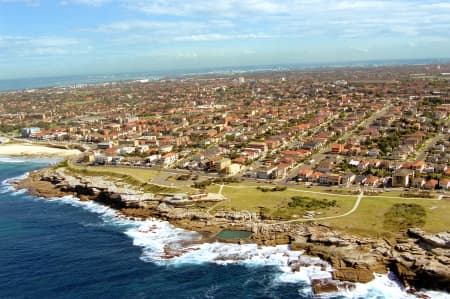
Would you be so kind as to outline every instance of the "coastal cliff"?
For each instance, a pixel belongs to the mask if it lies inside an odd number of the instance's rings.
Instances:
[[[293,223],[277,224],[264,219],[256,213],[229,211],[221,211],[213,213],[183,205],[176,205],[164,199],[134,188],[124,183],[107,180],[102,177],[78,175],[68,172],[63,168],[49,169],[51,168],[31,173],[29,177],[17,183],[18,188],[25,188],[35,195],[48,198],[73,195],[83,200],[92,200],[100,202],[120,211],[126,216],[140,218],[152,217],[168,221],[176,226],[199,232],[204,236],[203,242],[217,241],[216,234],[224,229],[252,231],[252,236],[247,240],[238,240],[238,242],[251,242],[263,245],[290,244],[292,250],[302,250],[309,255],[319,257],[333,266],[333,280],[323,280],[313,281],[313,288],[316,293],[331,292],[343,287],[348,288],[355,282],[368,282],[375,278],[373,273],[385,273],[390,270],[397,275],[403,285],[411,290],[424,288],[450,292],[450,233],[428,235],[419,229],[409,229],[403,237],[394,241],[381,239],[363,238],[336,231],[329,227],[312,222],[308,223]],[[305,265],[299,260],[289,262],[293,270],[298,270]]]

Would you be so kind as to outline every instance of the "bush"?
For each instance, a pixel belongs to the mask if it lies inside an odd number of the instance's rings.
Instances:
[[[431,198],[435,197],[429,192],[427,191],[423,191],[421,192],[403,192],[401,195],[401,197],[410,198]]]
[[[195,182],[192,186],[193,188],[200,189],[205,189],[206,187],[211,185],[212,183],[212,181],[210,180],[204,180],[206,181],[199,182]]]
[[[288,188],[285,186],[277,186],[272,188],[266,187],[262,187],[258,186],[257,189],[263,192],[279,192],[284,191]]]
[[[299,207],[310,210],[314,210],[328,208],[337,206],[337,200],[317,199],[300,196],[295,196],[291,198],[291,202],[289,202],[288,206],[292,208],[297,207]]]
[[[412,227],[421,227],[425,224],[426,216],[426,212],[423,206],[416,204],[411,204],[399,203],[393,205],[384,215],[384,227],[391,230],[394,229],[399,230],[406,229]]]
[[[179,176],[175,179],[182,181],[185,181],[190,179],[191,175],[190,177],[190,174],[184,174]]]
[[[219,184],[222,183],[237,183],[241,182],[241,178],[235,177],[227,177],[223,178],[218,178],[214,179],[214,182]]]

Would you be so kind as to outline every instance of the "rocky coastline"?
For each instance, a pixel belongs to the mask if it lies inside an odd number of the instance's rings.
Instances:
[[[98,177],[84,176],[67,172],[62,168],[50,168],[30,173],[28,177],[15,183],[17,187],[26,189],[33,195],[48,198],[73,195],[83,200],[95,200],[120,211],[126,216],[138,218],[152,217],[168,221],[178,227],[199,232],[204,236],[201,242],[211,242],[217,240],[216,234],[225,229],[252,231],[250,239],[234,241],[237,242],[249,242],[266,245],[290,244],[291,250],[302,250],[308,255],[318,257],[333,267],[333,279],[325,279],[313,281],[313,289],[316,294],[336,291],[341,288],[351,288],[354,282],[366,283],[374,279],[374,273],[386,273],[390,271],[396,274],[403,286],[412,292],[422,289],[450,292],[450,232],[433,235],[428,235],[421,230],[412,228],[405,232],[404,237],[393,240],[363,238],[336,231],[331,228],[313,222],[305,223],[273,224],[256,213],[225,211],[217,212],[213,214],[185,206],[174,205],[141,190],[137,190],[125,184]],[[289,262],[294,271],[304,266],[301,261],[294,261]],[[168,255],[177,255],[169,250]]]

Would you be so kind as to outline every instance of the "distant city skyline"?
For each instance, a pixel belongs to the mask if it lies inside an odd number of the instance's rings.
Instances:
[[[342,62],[377,60],[437,58],[450,58],[450,1],[362,0],[358,1],[294,0],[285,1],[267,0],[218,0],[214,1],[148,0],[0,0],[0,79],[130,72],[145,72],[235,66],[287,64],[337,63]]]

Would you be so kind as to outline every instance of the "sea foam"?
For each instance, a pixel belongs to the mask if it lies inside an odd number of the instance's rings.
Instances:
[[[0,163],[24,163],[28,161],[24,159],[20,159],[8,157],[0,157]]]
[[[18,176],[9,178],[2,181],[1,184],[0,190],[0,194],[9,193],[11,193],[15,195],[21,194],[27,191],[25,190],[17,190],[17,188],[15,188],[13,184],[14,182],[22,180],[28,177],[29,176],[29,172],[27,172],[23,174]]]
[[[98,203],[90,201],[81,201],[71,195],[47,201],[51,203],[66,204],[86,210],[92,213],[98,214],[106,225],[113,225],[119,227],[125,234],[131,238],[134,245],[142,248],[142,254],[141,259],[145,262],[150,262],[164,266],[173,266],[177,267],[188,264],[214,263],[223,265],[232,264],[238,264],[250,267],[272,266],[278,268],[278,274],[272,283],[279,284],[289,284],[310,285],[313,279],[331,278],[332,268],[317,258],[304,256],[301,251],[290,251],[288,245],[268,246],[259,246],[255,244],[247,244],[241,245],[216,242],[212,243],[195,243],[201,240],[201,234],[175,227],[168,222],[155,219],[151,219],[139,221],[121,216],[118,212],[113,209]],[[393,275],[386,275],[376,274],[375,279],[367,284],[356,283],[353,290],[341,289],[338,294],[333,294],[321,296],[327,298],[391,298],[402,299],[417,298],[417,296],[405,293]],[[3,180],[0,192],[15,192],[10,182],[28,176],[25,174],[19,177]],[[425,292],[429,298],[450,299],[450,295],[442,292]],[[300,271],[293,271],[289,265],[291,261],[300,259],[301,263],[312,265],[305,267],[300,267]],[[312,296],[312,291],[310,287],[303,287],[298,290],[300,295]]]

